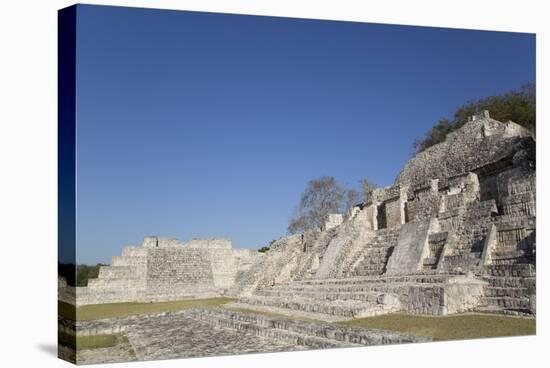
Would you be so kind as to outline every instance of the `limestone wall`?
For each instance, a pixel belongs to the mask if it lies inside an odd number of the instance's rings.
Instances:
[[[511,155],[523,148],[534,148],[534,141],[522,127],[512,122],[505,124],[490,118],[488,113],[477,117],[477,119],[466,124],[460,129],[449,134],[444,142],[431,147],[418,154],[407,163],[396,179],[396,184],[410,184],[414,185],[423,182],[426,178],[437,179],[444,181],[451,177],[474,171],[477,168]]]
[[[428,236],[430,231],[434,226],[435,220],[429,220],[420,222],[413,222],[405,224],[401,228],[397,245],[388,261],[387,270],[387,274],[399,274],[414,273],[421,270],[422,260],[427,256],[428,248]]]
[[[233,284],[237,273],[247,271],[261,256],[256,250],[233,250],[231,240],[219,238],[194,239],[187,243],[171,238],[149,236],[144,238],[141,246],[124,246],[121,256],[114,256],[110,266],[101,266],[98,278],[89,280],[87,287],[72,288],[60,287],[60,300],[68,300],[79,305],[126,302],[142,302],[211,297],[224,294]],[[76,297],[71,298],[71,291]]]
[[[243,295],[249,295],[259,288],[267,287],[293,279],[299,274],[307,273],[309,269],[313,266],[316,251],[311,250],[307,253],[308,245],[314,242],[319,232],[309,234],[301,234],[289,236],[279,239],[272,244],[269,251],[267,252],[247,269],[240,272],[236,275],[235,282],[228,291],[228,295],[238,296]]]
[[[147,261],[147,300],[163,300],[211,294],[215,294],[215,287],[213,273],[208,252],[204,250],[180,247],[182,248],[155,248],[148,250]]]
[[[237,269],[236,261],[233,254],[232,244],[230,240],[221,238],[203,238],[199,239],[193,239],[184,245],[188,248],[202,250],[208,253],[208,256],[211,267],[214,285],[221,290],[226,290],[233,284]]]
[[[393,186],[374,190],[368,202],[354,208],[345,216],[338,214],[330,215],[322,229],[283,237],[274,242],[265,254],[252,250],[233,250],[229,240],[219,238],[193,239],[185,244],[174,238],[146,237],[141,247],[125,247],[121,256],[114,257],[111,266],[101,268],[99,278],[91,281],[88,288],[75,288],[78,304],[123,301],[149,301],[226,294],[255,300],[256,293],[279,284],[319,281],[326,289],[333,279],[358,278],[370,285],[361,286],[368,290],[378,289],[377,281],[383,280],[407,312],[434,314],[456,313],[474,308],[480,303],[480,298],[489,298],[488,304],[511,303],[516,306],[524,306],[523,293],[517,301],[507,294],[501,299],[490,295],[504,293],[495,286],[509,281],[494,280],[495,277],[523,274],[533,277],[535,261],[535,222],[536,208],[535,141],[524,129],[511,122],[504,124],[492,119],[485,112],[448,136],[445,142],[438,144],[417,155],[406,164]],[[342,290],[328,298],[346,297],[336,310],[345,310],[350,300],[360,299],[364,294],[353,295],[355,280],[342,282]],[[467,281],[439,284],[416,278],[416,275],[445,275],[468,274]],[[287,299],[286,293],[283,300],[272,297],[286,306],[306,306],[314,310],[320,304],[316,301]],[[493,289],[483,296],[486,284],[476,282],[483,273],[489,273]],[[407,280],[410,275],[414,281],[393,285],[400,278]],[[60,298],[70,300],[71,292],[60,294]],[[261,302],[268,306],[271,299],[265,297]],[[322,304],[328,312],[334,306]]]

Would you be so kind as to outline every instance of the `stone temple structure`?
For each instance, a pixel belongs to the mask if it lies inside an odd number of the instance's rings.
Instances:
[[[331,321],[369,316],[399,311],[420,314],[442,315],[473,310],[506,313],[535,313],[535,139],[529,131],[512,121],[504,123],[491,119],[488,112],[484,111],[447,136],[446,140],[418,154],[407,163],[391,187],[375,189],[367,202],[354,207],[347,215],[331,214],[322,229],[280,238],[265,255],[252,250],[234,250],[229,239],[196,239],[184,244],[172,238],[146,237],[140,247],[125,247],[121,256],[114,257],[110,266],[101,267],[98,279],[90,279],[88,287],[76,289],[77,305],[133,301],[159,301],[227,295],[239,298],[235,306]]]
[[[146,237],[140,247],[125,247],[121,256],[114,257],[110,266],[101,267],[99,277],[83,288],[60,287],[60,299],[80,305],[85,304],[142,301],[160,301],[226,295],[236,299],[223,309],[196,309],[172,313],[112,320],[79,322],[78,332],[125,331],[139,359],[148,359],[259,351],[274,351],[423,341],[427,338],[388,331],[347,328],[332,322],[396,312],[427,315],[444,315],[469,311],[523,315],[536,315],[535,279],[536,273],[536,172],[535,139],[531,133],[516,123],[495,121],[484,111],[447,136],[446,140],[419,153],[407,163],[390,187],[375,189],[366,202],[356,206],[348,213],[329,215],[323,228],[281,238],[272,244],[269,251],[263,254],[253,250],[233,250],[230,241],[222,239],[195,239],[185,244],[170,238]],[[269,317],[252,311],[270,312],[289,317]],[[70,332],[76,328],[61,318],[60,323]],[[325,324],[303,322],[303,317]],[[209,338],[214,327],[217,338]]]
[[[145,237],[141,246],[124,246],[121,256],[114,256],[110,266],[101,266],[98,278],[89,280],[87,287],[76,287],[63,298],[77,305],[125,302],[146,302],[213,297],[223,294],[233,284],[236,274],[249,268],[262,254],[250,249],[232,249],[231,241],[220,238],[194,239],[184,244],[176,239],[151,236]]]
[[[238,275],[229,293],[241,297],[236,306],[332,321],[362,317],[399,311],[418,314],[442,315],[468,311],[479,311],[518,314],[535,314],[535,197],[535,140],[529,131],[511,121],[504,123],[491,119],[488,112],[484,111],[447,136],[446,140],[420,153],[408,162],[397,177],[394,186],[373,190],[369,201],[356,207],[344,218],[330,216],[325,227],[321,230],[283,238],[275,242],[265,258],[259,260],[247,271]]]

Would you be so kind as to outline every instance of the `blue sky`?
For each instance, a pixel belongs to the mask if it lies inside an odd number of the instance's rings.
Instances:
[[[535,35],[416,27],[113,7],[79,6],[77,14],[77,209],[77,261],[84,263],[109,262],[111,256],[120,254],[123,245],[140,244],[144,235],[173,236],[185,241],[193,237],[220,236],[232,239],[236,248],[257,248],[284,234],[290,217],[308,180],[329,174],[346,186],[356,186],[363,177],[382,185],[390,185],[406,161],[412,156],[412,140],[421,137],[440,117],[451,116],[456,107],[470,99],[502,93],[535,79]]]

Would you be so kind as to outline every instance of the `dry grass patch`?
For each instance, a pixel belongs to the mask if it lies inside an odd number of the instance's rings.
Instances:
[[[76,318],[81,321],[101,319],[153,313],[170,312],[198,307],[218,307],[235,299],[220,297],[222,298],[196,299],[163,302],[143,303],[121,303],[101,304],[80,306],[76,308]]]
[[[338,323],[343,325],[390,330],[431,337],[436,341],[511,336],[536,335],[536,320],[531,318],[471,313],[446,316],[422,316],[402,314],[391,314],[348,321]]]

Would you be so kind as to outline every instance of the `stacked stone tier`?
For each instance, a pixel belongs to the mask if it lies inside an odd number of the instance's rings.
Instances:
[[[484,312],[507,314],[529,315],[534,313],[535,308],[533,304],[536,285],[536,270],[534,264],[497,264],[485,267],[483,278],[487,283],[484,292],[484,296],[478,310]]]
[[[461,302],[469,308],[477,306],[477,301],[481,296],[483,284],[479,281],[460,275],[429,273],[401,276],[380,276],[327,279],[315,279],[296,281],[258,290],[254,295],[241,298],[235,306],[323,320],[332,321],[360,318],[400,311],[412,313],[436,315],[445,314],[449,311],[456,312],[458,308],[455,302]],[[469,298],[476,299],[469,302]],[[461,293],[470,294],[465,296]]]
[[[387,263],[397,242],[399,231],[398,229],[382,229],[377,231],[375,236],[366,244],[363,251],[358,256],[356,260],[352,265],[352,269],[349,275],[352,276],[357,276],[380,275],[385,272]]]

